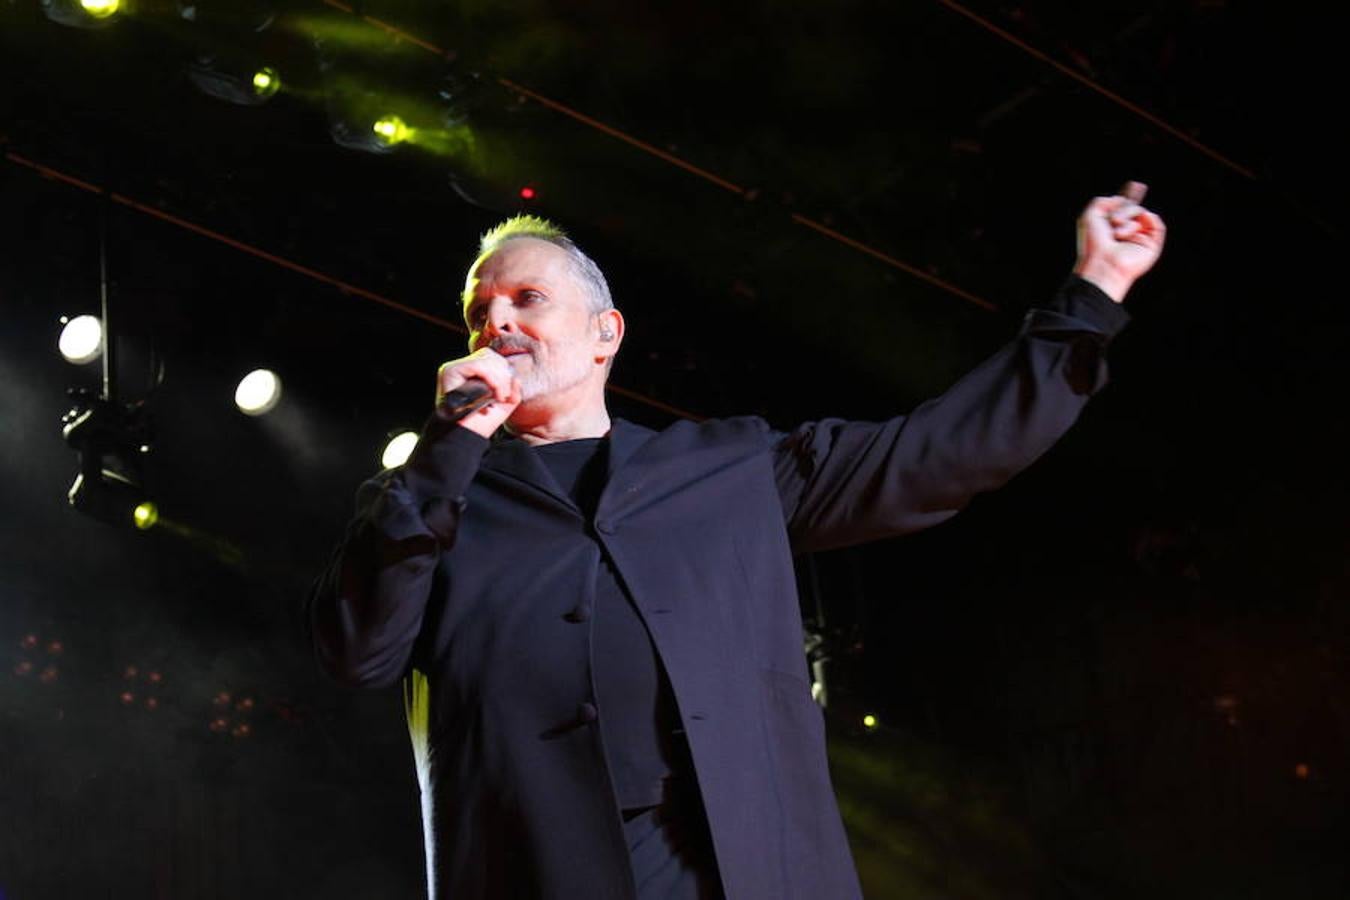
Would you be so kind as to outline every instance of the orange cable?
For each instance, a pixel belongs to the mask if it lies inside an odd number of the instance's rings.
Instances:
[[[902,261],[889,256],[807,217],[794,213],[791,217],[793,221],[852,248],[878,259],[911,275],[949,292],[979,307],[992,312],[1000,311],[997,306],[942,279]]]
[[[1257,176],[1253,171],[1231,160],[1134,103],[1100,85],[1068,66],[1059,62],[998,26],[974,13],[952,0],[937,0],[943,5],[961,15],[1065,75],[1105,97],[1228,168],[1249,179],[1256,180]]]

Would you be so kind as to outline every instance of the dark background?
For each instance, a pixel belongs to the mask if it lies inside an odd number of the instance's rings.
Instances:
[[[605,268],[630,328],[614,377],[613,412],[655,426],[674,416],[760,413],[782,428],[816,416],[887,417],[937,393],[1016,330],[1023,311],[1048,297],[1073,263],[1074,219],[1089,198],[1137,177],[1171,230],[1162,262],[1131,293],[1132,324],[1113,349],[1113,382],[1061,444],[1010,485],[931,533],[816,557],[802,572],[836,645],[829,716],[835,782],[869,898],[1345,897],[1350,676],[1345,458],[1345,249],[1340,36],[1311,6],[1184,0],[1109,7],[1058,2],[590,3],[280,3],[263,31],[260,3],[198,4],[194,23],[172,2],[145,2],[103,30],[60,27],[29,0],[0,0],[0,898],[388,898],[420,896],[422,864],[415,781],[397,692],[348,693],[323,682],[301,638],[298,609],[391,430],[417,426],[428,408],[436,365],[461,353],[455,299],[478,233],[517,208],[557,218]],[[100,230],[105,229],[124,401],[145,399],[156,429],[145,478],[169,524],[142,534],[79,515],[65,504],[78,459],[60,438],[67,387],[98,385],[98,364],[71,367],[55,351],[61,316],[98,311]],[[202,54],[265,58],[282,73],[283,91],[260,107],[233,106],[197,91],[183,69]],[[407,117],[420,139],[381,156],[336,146],[329,123],[365,103]],[[259,364],[279,371],[287,393],[272,415],[250,420],[232,408],[234,382]],[[550,105],[551,100],[725,180],[723,186]],[[306,268],[303,272],[216,239],[229,238]],[[888,258],[827,236],[821,225]],[[152,351],[165,376],[152,391]]]

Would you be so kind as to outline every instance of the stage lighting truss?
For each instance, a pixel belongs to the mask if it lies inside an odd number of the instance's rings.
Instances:
[[[44,13],[50,20],[66,26],[84,28],[101,28],[112,24],[126,8],[126,0],[39,0]]]
[[[88,389],[78,388],[68,392],[74,404],[63,418],[63,438],[79,454],[80,470],[68,494],[69,504],[77,510],[119,527],[132,525],[143,530],[153,527],[158,518],[158,510],[143,486],[141,458],[150,450],[152,432],[147,409],[141,404],[119,405]]]

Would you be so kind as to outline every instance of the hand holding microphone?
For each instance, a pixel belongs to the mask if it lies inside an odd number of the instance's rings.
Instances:
[[[520,385],[507,359],[486,346],[464,358],[443,364],[437,374],[436,411],[442,418],[453,421],[485,437],[490,437],[509,417],[521,401]]]

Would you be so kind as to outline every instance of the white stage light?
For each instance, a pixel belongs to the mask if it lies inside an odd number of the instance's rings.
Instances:
[[[58,340],[58,347],[63,357],[68,361],[75,364],[83,364],[98,358],[102,353],[103,337],[102,323],[98,317],[90,315],[81,315],[67,321]]]
[[[384,468],[393,468],[404,464],[411,453],[417,442],[418,434],[411,431],[406,431],[396,436],[389,441],[383,452],[381,461]]]
[[[275,407],[281,397],[281,382],[277,374],[265,368],[252,371],[240,381],[235,394],[235,402],[240,411],[248,415],[255,416],[263,415]]]

